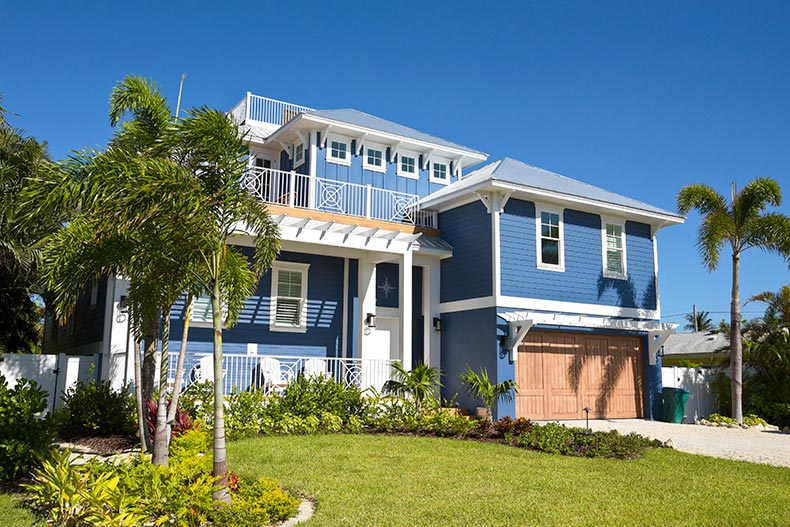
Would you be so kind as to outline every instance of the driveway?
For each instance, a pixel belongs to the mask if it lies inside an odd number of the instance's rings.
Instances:
[[[790,467],[790,434],[773,431],[760,431],[752,429],[736,429],[686,424],[674,424],[636,419],[612,419],[610,420],[590,420],[590,429],[605,431],[615,429],[624,434],[632,432],[663,441],[671,440],[675,449],[684,452],[728,459],[748,461],[779,466]],[[585,427],[585,420],[561,421],[565,426]]]

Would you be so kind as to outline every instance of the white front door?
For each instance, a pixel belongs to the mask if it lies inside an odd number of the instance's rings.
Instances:
[[[363,389],[371,386],[379,390],[390,377],[391,367],[383,361],[400,358],[399,343],[399,318],[376,316],[376,327],[372,329],[363,354],[363,359],[376,359],[369,361],[363,361],[363,377],[362,381]]]

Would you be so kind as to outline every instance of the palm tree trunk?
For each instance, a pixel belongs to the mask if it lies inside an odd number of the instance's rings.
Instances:
[[[169,353],[170,315],[170,308],[166,307],[163,311],[162,322],[162,339],[160,363],[160,373],[155,434],[153,444],[153,457],[152,461],[154,465],[162,466],[166,466],[168,462],[168,448],[169,430],[167,418],[167,385],[169,369]]]
[[[215,501],[230,504],[231,498],[227,486],[228,481],[224,424],[224,412],[222,387],[223,383],[222,360],[222,314],[220,302],[219,272],[219,254],[215,253],[212,259],[214,273],[213,282],[213,288],[211,296],[213,321],[214,396],[214,427],[213,450],[213,476],[217,478],[213,495]]]
[[[142,370],[142,389],[144,401],[152,400],[153,395],[155,374],[156,368],[156,357],[158,350],[159,324],[159,314],[155,313],[150,316],[144,316],[143,324],[144,351]]]
[[[181,342],[177,363],[175,375],[175,380],[169,408],[168,409],[167,422],[172,423],[176,417],[179,399],[182,387],[182,380],[184,373],[184,366],[187,343],[192,310],[193,297],[192,293],[189,293],[186,300],[186,305]]]
[[[134,350],[133,348],[134,360],[135,390],[135,398],[138,420],[138,430],[142,452],[149,452],[150,448],[145,420],[143,399],[142,380],[141,361],[142,345],[142,336],[136,323],[134,329]],[[130,311],[130,323],[133,314]]]
[[[740,301],[739,290],[739,261],[740,257],[737,252],[733,252],[732,261],[732,289],[731,312],[731,369],[732,416],[741,425],[743,421],[742,410],[742,346]]]

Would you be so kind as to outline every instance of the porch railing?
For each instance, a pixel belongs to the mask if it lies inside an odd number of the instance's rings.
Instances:
[[[319,376],[333,379],[346,387],[356,387],[363,390],[370,388],[381,391],[383,384],[390,379],[393,361],[381,359],[303,357],[276,355],[254,355],[224,354],[222,368],[223,372],[222,383],[223,394],[228,394],[234,391],[261,390],[268,394],[282,391],[290,381],[303,377]],[[213,355],[207,354],[187,353],[184,376],[181,385],[187,389],[192,385],[214,380],[213,367]],[[175,380],[177,353],[170,353],[169,358],[168,378],[171,383]]]
[[[254,121],[281,126],[300,113],[312,110],[312,108],[285,102],[255,95],[248,92],[245,97],[230,112],[234,119],[239,123],[250,121]]]
[[[431,211],[420,211],[418,195],[358,184],[313,177],[308,175],[271,169],[255,167],[248,172],[245,183],[249,192],[263,201],[292,207],[312,209],[374,219],[436,228],[436,214]]]

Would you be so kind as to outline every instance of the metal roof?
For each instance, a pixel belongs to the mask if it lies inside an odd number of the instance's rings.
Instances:
[[[683,333],[678,333],[670,336],[664,344],[664,354],[673,356],[690,355],[721,353],[725,353],[729,347],[729,339],[722,333],[701,332]]]
[[[410,139],[426,142],[445,147],[462,150],[482,156],[488,156],[484,152],[460,145],[397,123],[390,121],[353,109],[332,109],[328,110],[313,110],[304,112],[304,116],[313,116],[338,122],[369,129]]]
[[[676,217],[682,221],[682,217],[675,213],[571,178],[510,158],[502,158],[471,172],[460,180],[432,194],[427,198],[432,201],[438,198],[456,193],[462,190],[487,181],[506,183],[532,189],[545,190],[573,197],[589,199],[608,204],[627,207],[653,213]]]

